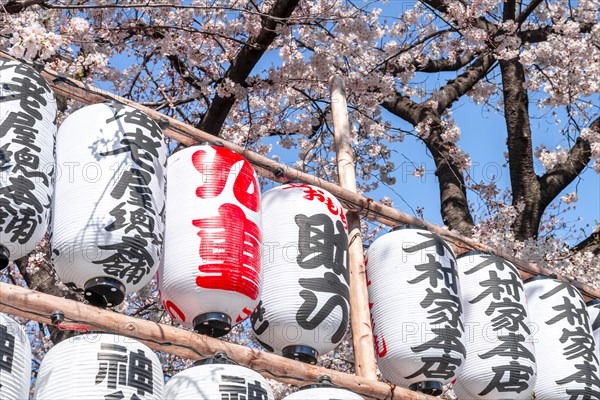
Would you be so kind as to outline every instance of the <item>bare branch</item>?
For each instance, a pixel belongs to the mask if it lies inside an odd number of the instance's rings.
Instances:
[[[579,137],[571,148],[567,160],[556,165],[539,178],[542,192],[542,199],[544,207],[551,203],[571,182],[573,182],[586,167],[590,161],[591,157],[591,150],[590,143],[585,139]],[[590,128],[600,133],[600,116],[590,124]]]
[[[559,33],[555,30],[554,26],[546,26],[541,28],[530,30],[526,30],[519,33],[520,40],[525,43],[537,43],[542,42],[547,40],[550,34]],[[580,25],[580,33],[587,33],[591,32],[592,28],[594,27],[594,23],[584,23]]]
[[[268,16],[262,18],[262,26],[260,32],[255,36],[250,38],[247,42],[241,49],[224,75],[224,79],[228,79],[237,84],[242,84],[247,78],[254,67],[268,48],[273,42],[278,35],[277,30],[279,23],[271,17],[286,18],[290,16],[298,4],[300,0],[277,0],[273,6]],[[235,96],[231,95],[222,97],[217,94],[211,103],[201,123],[200,128],[214,135],[218,135],[226,118],[235,102]]]
[[[422,72],[446,72],[457,71],[470,63],[474,60],[477,55],[473,52],[467,51],[462,55],[458,58],[454,60],[445,59],[445,58],[430,61],[423,65],[417,67],[416,70]]]
[[[0,6],[0,13],[16,14],[34,5],[44,5],[45,1],[43,0],[20,0],[22,1],[15,0],[11,0],[5,4]]]
[[[585,239],[573,247],[570,251],[574,253],[587,251],[591,252],[595,255],[600,255],[600,231],[592,233]]]

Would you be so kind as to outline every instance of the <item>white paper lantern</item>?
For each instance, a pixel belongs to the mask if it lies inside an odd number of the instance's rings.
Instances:
[[[30,342],[22,326],[12,319],[5,315],[0,313],[0,399],[5,400],[19,400],[29,398],[29,393],[31,377],[31,363],[32,355]]]
[[[347,260],[348,250],[347,224],[341,203],[328,192],[306,184],[288,184],[270,190],[263,194],[263,265],[265,277],[262,299],[251,319],[256,336],[264,347],[287,357],[315,364],[317,356],[333,350],[342,339],[346,331],[349,317],[349,296]]]
[[[161,300],[165,308],[176,321],[201,333],[216,337],[228,333],[231,327],[249,317],[259,301],[262,284],[262,275],[260,257],[261,236],[260,225],[260,191],[255,173],[250,163],[237,153],[222,147],[205,145],[186,148],[172,155],[168,161],[168,190],[164,264],[158,270]]]
[[[0,57],[0,270],[6,267],[9,261],[18,259],[29,254],[42,239],[48,228],[52,189],[54,178],[54,147],[56,131],[56,103],[54,95],[47,83],[33,68],[21,63]]]
[[[297,391],[285,397],[283,400],[362,400],[364,398],[348,390],[339,388],[331,384],[329,377],[327,377],[319,383],[302,387]]]
[[[90,333],[70,338],[54,346],[44,357],[40,367],[35,385],[34,400],[89,400],[106,399],[147,400],[164,400],[164,378],[160,361],[154,352],[146,346],[133,339],[111,334]]]
[[[468,355],[453,388],[459,399],[522,400],[530,398],[535,386],[536,370],[534,346],[531,340],[532,328],[529,319],[523,284],[518,271],[511,263],[494,255],[474,251],[463,254],[457,258],[462,303],[466,328],[464,341]]]
[[[56,141],[57,164],[61,171],[55,186],[51,242],[54,267],[61,280],[71,288],[84,291],[86,300],[97,306],[118,305],[126,294],[139,290],[151,280],[157,269],[161,258],[164,232],[165,176],[166,147],[161,129],[153,120],[138,110],[116,103],[104,103],[85,107],[71,114],[60,127]]]
[[[274,400],[274,396],[268,383],[261,375],[247,368],[209,359],[206,364],[189,368],[174,375],[165,385],[165,399],[190,400],[227,400],[231,399],[264,400]]]
[[[532,327],[538,328],[534,335],[538,376],[535,387],[536,399],[543,400],[566,399],[600,399],[600,379],[598,373],[598,359],[595,353],[595,344],[591,329],[591,325],[584,301],[578,290],[570,284],[552,279],[536,279],[524,284]]]
[[[386,234],[376,239],[369,248],[367,265],[369,300],[371,307],[372,324],[379,367],[383,377],[394,383],[416,390],[435,395],[441,394],[442,385],[451,382],[457,375],[464,361],[466,354],[463,335],[464,329],[459,285],[453,252],[449,245],[438,236],[425,230],[405,227]]]
[[[587,303],[587,309],[592,327],[593,334],[595,343],[596,355],[600,361],[600,299],[596,299]]]

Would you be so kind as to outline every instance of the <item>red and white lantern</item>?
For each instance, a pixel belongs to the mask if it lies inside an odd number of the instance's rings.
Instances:
[[[165,385],[165,399],[200,400],[233,399],[274,400],[274,396],[268,382],[259,374],[245,367],[230,364],[226,361],[216,358],[205,360],[198,365],[180,372],[173,376]]]
[[[160,128],[152,119],[140,111],[118,103],[104,103],[85,107],[71,114],[62,124],[57,135],[56,148],[57,165],[62,172],[55,185],[51,239],[53,265],[60,279],[69,287],[83,291],[87,301],[96,306],[112,306],[121,303],[125,294],[134,292],[145,286],[153,277],[161,260],[164,234],[165,170],[167,148]]]
[[[457,258],[457,266],[461,288],[461,297],[466,327],[464,341],[468,356],[453,388],[459,399],[480,399],[501,400],[506,399],[523,400],[530,399],[535,386],[536,368],[534,346],[530,338],[534,329],[530,324],[522,281],[518,271],[511,263],[495,255],[474,251],[465,253]]]
[[[4,314],[0,313],[0,399],[7,400],[20,400],[29,398],[29,393],[31,377],[31,363],[32,355],[30,342],[24,330],[22,325],[18,323]]]
[[[249,162],[237,153],[223,147],[202,145],[187,148],[172,155],[168,162],[168,189],[164,263],[159,270],[159,282],[161,299],[164,307],[176,321],[201,333],[217,337],[228,333],[231,327],[249,317],[259,301],[262,283],[262,275],[260,259],[261,242],[260,215],[260,191],[255,172]]]
[[[591,322],[583,298],[577,289],[568,283],[542,277],[538,277],[524,285],[531,323],[537,330],[533,335],[535,345],[537,366],[537,378],[535,388],[535,398],[541,400],[568,399],[591,399],[600,398],[600,382],[598,358],[596,354]]]
[[[54,346],[44,357],[37,376],[33,399],[38,400],[52,400],[56,399],[73,400],[120,399],[153,400],[164,400],[164,378],[160,361],[153,351],[136,340],[117,335],[90,333],[70,338]]]
[[[369,299],[378,365],[383,377],[391,382],[432,395],[440,395],[443,385],[449,383],[458,375],[466,356],[463,333],[464,329],[459,282],[454,253],[449,245],[439,236],[425,230],[416,228],[406,228],[393,231],[376,239],[369,248],[367,266]]]
[[[318,355],[332,351],[343,338],[347,328],[349,316],[349,294],[347,260],[348,248],[347,224],[341,203],[328,192],[306,184],[288,184],[270,190],[263,194],[263,236],[264,240],[263,263],[265,278],[262,300],[251,318],[256,338],[266,349],[304,362],[315,363]]]
[[[4,269],[11,260],[16,260],[29,254],[42,239],[48,229],[52,190],[55,176],[54,159],[54,147],[56,131],[56,101],[54,95],[46,81],[32,68],[20,62],[0,58],[0,257],[0,270]]]
[[[600,361],[600,299],[596,299],[587,303],[587,309],[589,316],[595,343],[596,355]]]

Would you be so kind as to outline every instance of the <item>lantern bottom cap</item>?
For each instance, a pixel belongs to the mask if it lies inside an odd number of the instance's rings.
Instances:
[[[123,284],[114,278],[104,277],[98,277],[87,281],[84,286],[84,295],[86,300],[92,305],[103,308],[116,306],[124,300],[126,288]]]
[[[294,345],[290,346],[286,346],[282,351],[283,358],[284,357],[310,364],[316,364],[318,355],[318,352],[314,349],[308,346],[300,345]]]
[[[231,329],[231,318],[225,314],[217,312],[209,312],[198,316],[193,320],[194,330],[199,333],[210,336],[215,338],[223,336],[229,333]]]
[[[1,245],[0,246],[0,271],[7,267],[9,263],[10,252],[9,251],[5,246]]]
[[[423,393],[429,395],[434,396],[438,396],[442,394],[443,390],[443,384],[439,382],[435,381],[425,381],[423,382],[418,382],[413,384],[409,386],[409,389],[415,391]]]

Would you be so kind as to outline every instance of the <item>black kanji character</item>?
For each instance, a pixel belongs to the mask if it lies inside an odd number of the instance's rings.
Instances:
[[[520,393],[529,388],[529,381],[533,373],[533,367],[520,364],[516,361],[510,361],[509,365],[493,366],[492,370],[495,374],[490,382],[483,391],[478,394],[483,397],[494,390],[500,392],[513,392]],[[508,372],[508,381],[502,381],[502,380]]]
[[[506,357],[510,357],[514,360],[521,358],[527,358],[533,362],[535,361],[535,357],[532,352],[527,349],[523,344],[525,341],[525,336],[511,332],[504,336],[498,336],[498,340],[502,342],[501,344],[486,353],[478,355],[482,359],[487,359],[495,356]]]
[[[415,253],[419,251],[425,250],[431,247],[435,247],[437,255],[442,256],[446,255],[445,254],[446,249],[449,254],[453,254],[451,247],[439,236],[433,233],[425,233],[417,232],[418,235],[428,239],[430,239],[421,243],[413,246],[403,247],[403,250],[408,253]]]
[[[506,329],[513,332],[518,331],[520,326],[527,334],[531,333],[530,329],[525,322],[527,315],[527,311],[523,305],[514,301],[507,297],[504,297],[501,302],[491,302],[485,312],[486,316],[490,316],[496,312],[499,315],[495,315],[491,320],[493,329],[495,331]]]
[[[468,302],[471,304],[475,304],[484,299],[491,294],[495,300],[499,300],[504,293],[514,298],[518,301],[520,300],[519,289],[523,289],[521,281],[517,275],[511,272],[510,274],[511,278],[509,279],[500,279],[498,276],[496,271],[490,269],[489,274],[489,279],[480,282],[479,285],[486,288],[480,295]]]

